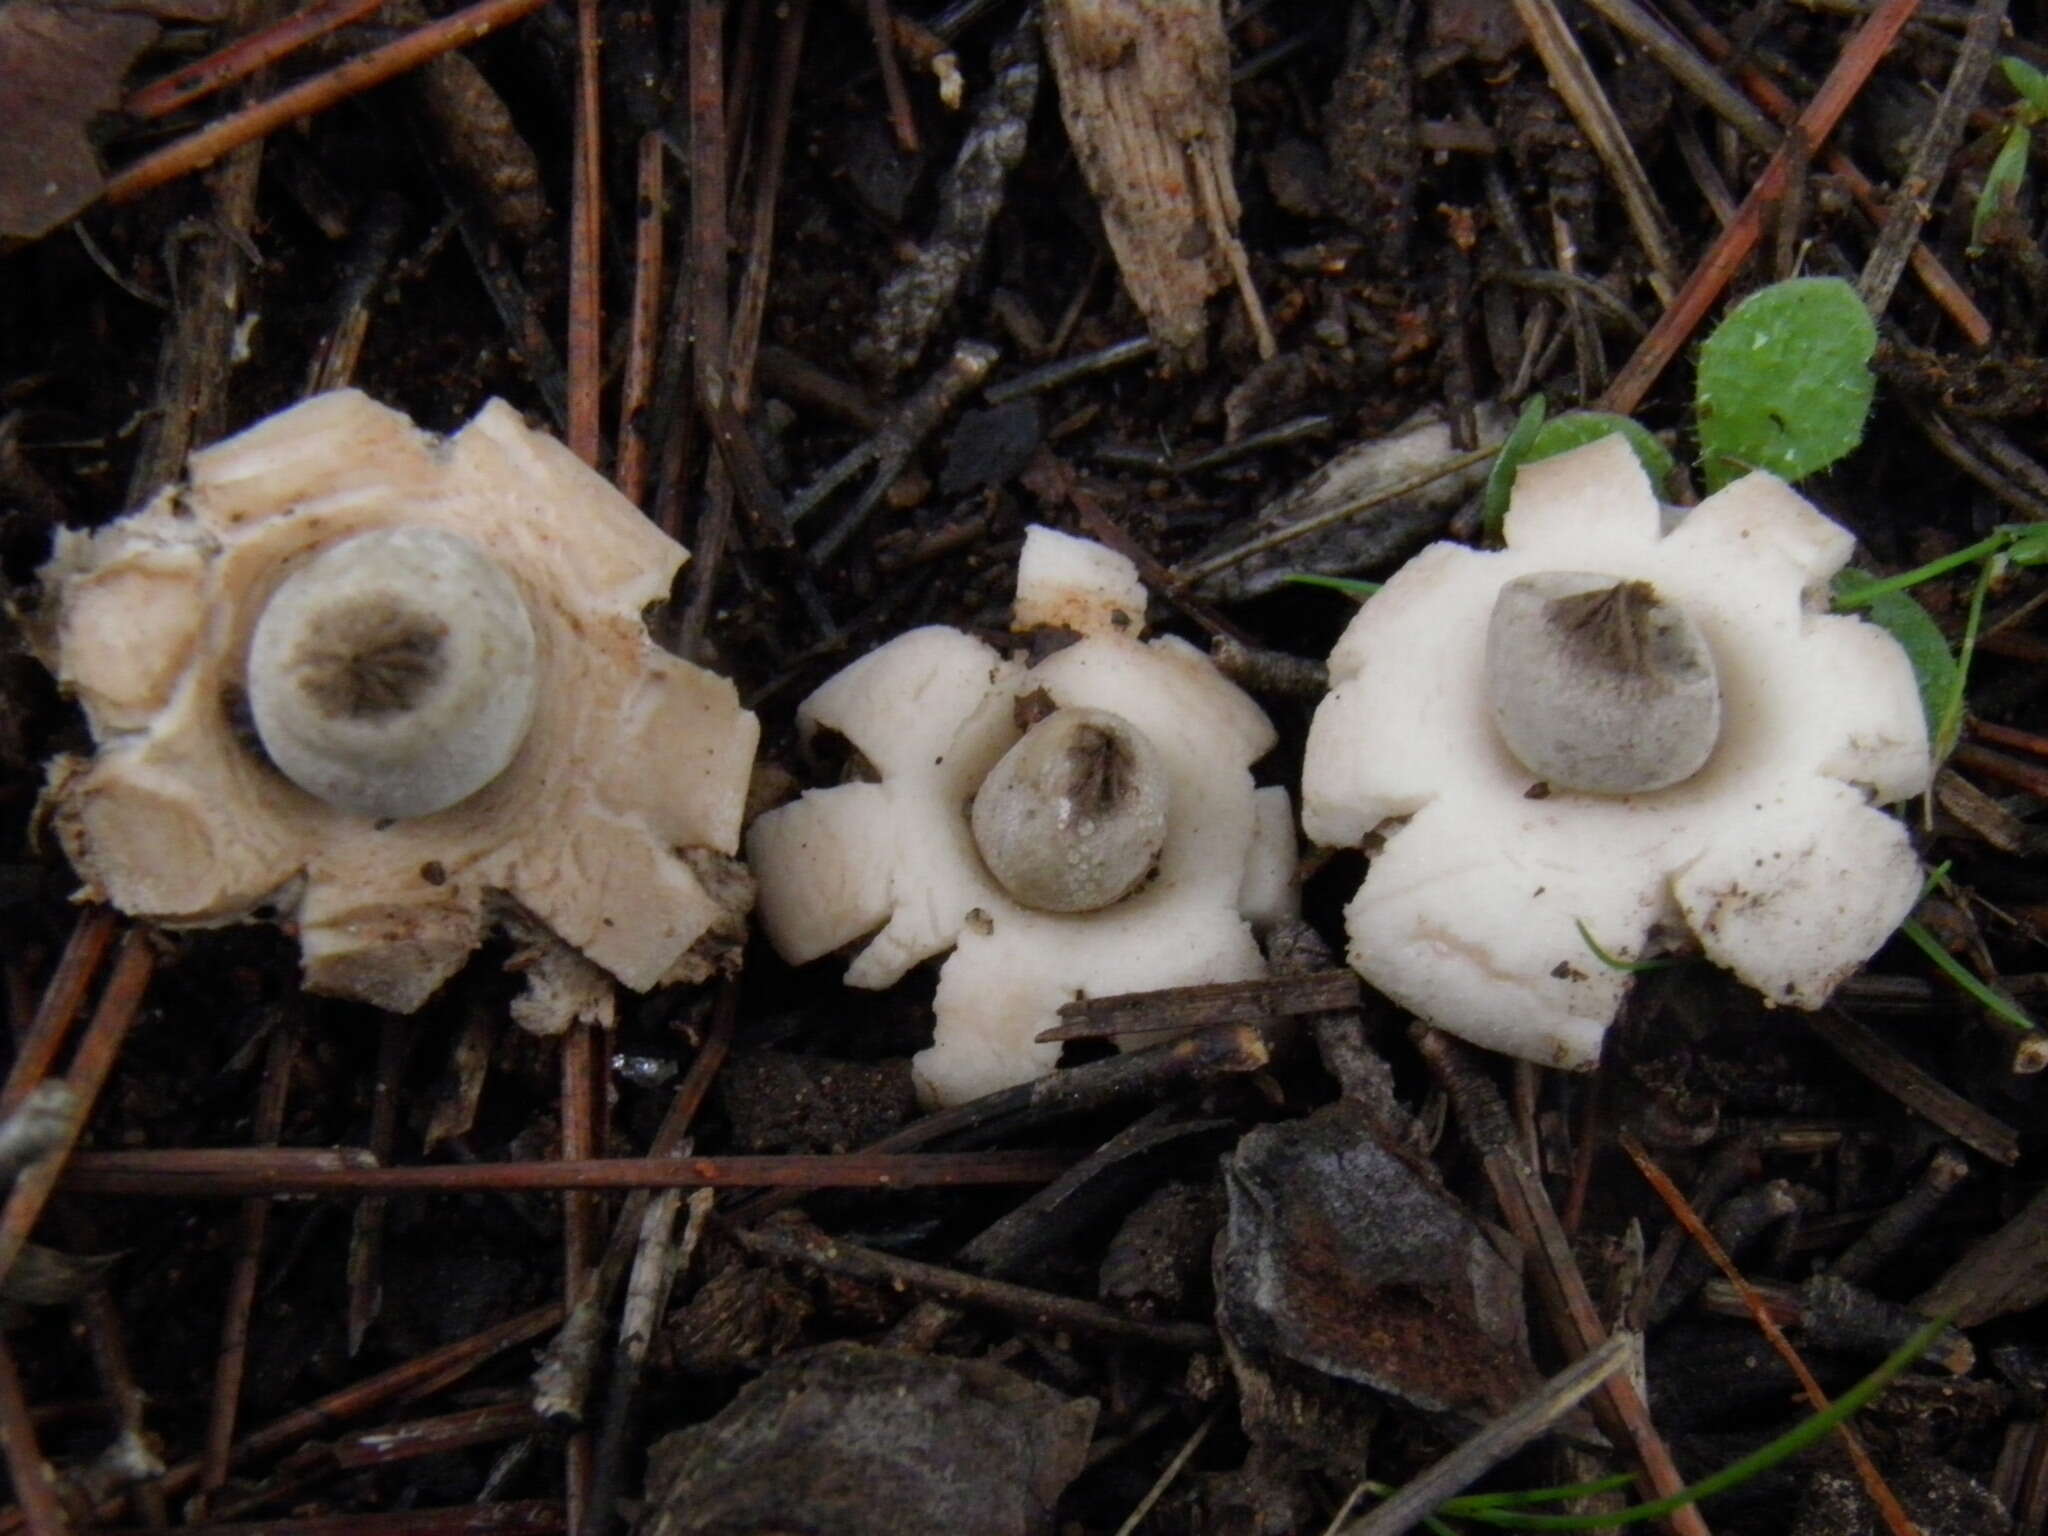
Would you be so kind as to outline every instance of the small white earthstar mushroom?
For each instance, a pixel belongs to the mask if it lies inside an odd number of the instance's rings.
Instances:
[[[297,931],[308,989],[410,1013],[459,967],[494,922],[514,936],[529,989],[513,1010],[528,1027],[550,1030],[609,1012],[612,977],[638,990],[735,965],[752,890],[734,854],[758,729],[728,682],[660,650],[645,631],[643,609],[664,598],[686,553],[569,452],[496,401],[445,441],[352,390],[318,396],[192,456],[184,479],[134,514],[93,533],[63,532],[46,570],[45,659],[84,708],[99,751],[51,764],[46,810],[89,895],[169,927],[208,927],[266,915]]]
[[[1034,526],[1019,560],[1015,628],[1069,630],[1080,638],[1030,667],[957,630],[931,626],[906,633],[830,679],[798,709],[805,743],[828,731],[846,739],[873,780],[814,790],[755,821],[746,838],[765,932],[783,957],[797,965],[858,944],[845,978],[853,987],[886,988],[923,960],[951,951],[939,974],[935,1042],[913,1064],[926,1103],[952,1105],[1051,1071],[1062,1047],[1034,1040],[1074,999],[1260,976],[1265,967],[1251,927],[1292,910],[1295,846],[1286,791],[1255,787],[1250,768],[1275,742],[1266,716],[1196,649],[1173,637],[1143,641],[1145,594],[1132,563],[1098,545]]]
[[[1714,494],[1663,532],[1663,510],[1627,441],[1617,435],[1519,469],[1500,552],[1439,543],[1420,553],[1363,605],[1330,657],[1331,689],[1312,723],[1302,780],[1304,830],[1318,844],[1350,847],[1381,840],[1347,916],[1351,962],[1372,985],[1423,1019],[1482,1045],[1554,1066],[1590,1067],[1631,980],[1592,951],[1631,961],[1690,939],[1774,1004],[1813,1009],[1901,923],[1917,898],[1922,874],[1905,828],[1875,808],[1923,792],[1932,773],[1925,719],[1909,662],[1890,634],[1858,618],[1828,614],[1828,581],[1850,556],[1853,537],[1768,473],[1754,473]]]

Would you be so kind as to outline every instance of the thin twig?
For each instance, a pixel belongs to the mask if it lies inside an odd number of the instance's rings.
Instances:
[[[19,1175],[0,1213],[0,1276],[4,1276],[13,1266],[62,1174],[67,1155],[87,1120],[139,1009],[153,969],[154,958],[148,937],[138,929],[124,936],[100,1002],[82,1037],[65,1081],[77,1098],[78,1113],[65,1144]]]
[[[1671,303],[1679,269],[1667,233],[1669,225],[1633,147],[1555,0],[1513,0],[1514,7],[1544,64],[1552,84],[1606,168],[1623,203],[1631,228],[1650,265],[1650,284],[1661,302]]]
[[[568,399],[567,446],[593,468],[599,468],[601,452],[600,394],[602,381],[602,228],[603,201],[598,0],[577,0],[577,87],[575,101],[570,221],[567,337]]]
[[[649,1190],[706,1186],[738,1188],[895,1188],[1035,1184],[1057,1176],[1071,1159],[1051,1151],[928,1154],[756,1155],[677,1159],[656,1157],[526,1161],[422,1167],[310,1167],[293,1161],[268,1171],[226,1158],[218,1170],[205,1167],[205,1152],[188,1153],[174,1164],[157,1154],[108,1152],[76,1153],[60,1184],[69,1193],[208,1199],[277,1196],[495,1192]]]
[[[109,202],[123,202],[208,165],[238,147],[260,140],[276,129],[316,113],[415,68],[434,57],[482,38],[538,9],[544,0],[480,0],[475,4],[276,95],[234,113],[126,167],[106,181],[105,196]]]
[[[1398,1536],[1413,1529],[1435,1508],[1464,1489],[1531,1440],[1550,1429],[1585,1398],[1627,1367],[1641,1344],[1638,1336],[1620,1331],[1562,1371],[1548,1379],[1543,1386],[1410,1481],[1364,1517],[1341,1528],[1337,1536]]]
[[[1923,225],[1932,213],[1932,200],[1961,145],[1971,107],[1977,103],[1996,57],[1996,47],[2005,22],[2007,0],[1979,0],[1940,101],[1926,126],[1907,173],[1898,183],[1882,231],[1859,278],[1858,291],[1874,317],[1885,313]]]
[[[225,1484],[248,1356],[250,1329],[270,1208],[268,1200],[254,1197],[245,1202],[240,1213],[237,1252],[225,1298],[211,1390],[199,1490],[201,1500]],[[298,1040],[295,1023],[287,1018],[273,1031],[263,1065],[251,1134],[253,1146],[274,1146],[280,1140]]]
[[[0,1332],[0,1455],[4,1455],[22,1521],[31,1536],[64,1536],[71,1528],[57,1495],[52,1470],[42,1454],[13,1353]]]
[[[310,43],[376,13],[388,0],[318,0],[310,6],[148,84],[124,101],[122,111],[131,118],[145,121],[161,117],[252,75]]]
[[[1634,412],[1664,369],[1691,336],[1755,246],[1766,215],[1787,192],[1792,173],[1830,134],[1916,8],[1919,0],[1885,0],[1850,39],[1825,81],[1746,195],[1732,223],[1717,238],[1653,328],[1601,397],[1601,407],[1625,415]]]
[[[4,1085],[0,1087],[0,1119],[12,1113],[46,1079],[65,1044],[109,950],[118,924],[112,908],[95,906],[81,913],[47,984],[29,1029],[14,1044],[15,1054]]]
[[[728,1228],[728,1234],[742,1247],[758,1256],[795,1263],[889,1288],[916,1290],[968,1306],[991,1310],[1034,1324],[1141,1343],[1182,1352],[1213,1352],[1219,1345],[1213,1329],[1198,1323],[1142,1321],[1103,1305],[908,1259],[852,1244],[807,1227],[792,1228],[773,1224],[759,1228]]]
[[[1814,1414],[1825,1412],[1830,1401],[1761,1298],[1754,1291],[1687,1200],[1630,1132],[1620,1135],[1620,1145],[1679,1222],[1743,1298],[1756,1325],[1796,1377]],[[1835,1431],[1858,1473],[1866,1491],[1895,1536],[1919,1536],[1917,1527],[1899,1504],[1850,1425],[1842,1423]]]
[[[666,225],[665,148],[658,133],[648,132],[640,141],[637,159],[637,203],[632,292],[626,360],[621,387],[615,481],[622,494],[637,506],[645,506],[649,460],[648,420],[658,348],[661,291],[664,277],[664,240]]]

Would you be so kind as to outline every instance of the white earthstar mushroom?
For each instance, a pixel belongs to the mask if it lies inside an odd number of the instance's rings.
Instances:
[[[1424,1019],[1481,1044],[1554,1066],[1590,1067],[1630,980],[1594,956],[1586,937],[1625,960],[1688,930],[1704,952],[1775,1003],[1813,1009],[1898,926],[1916,899],[1922,876],[1905,828],[1875,808],[1922,792],[1932,774],[1925,721],[1908,659],[1876,625],[1827,612],[1827,582],[1850,555],[1853,539],[1770,474],[1752,474],[1709,498],[1663,533],[1662,510],[1626,441],[1616,435],[1519,470],[1500,552],[1441,543],[1426,549],[1365,603],[1330,657],[1331,688],[1312,725],[1301,783],[1305,831],[1330,847],[1384,839],[1347,914],[1352,964],[1376,987]]]
[[[1265,715],[1195,649],[1172,637],[1143,641],[1144,592],[1128,560],[1089,542],[1033,527],[1019,563],[1018,624],[1053,624],[1082,637],[1029,668],[958,630],[928,627],[901,636],[830,679],[798,709],[805,738],[834,731],[858,750],[877,779],[814,790],[755,821],[746,848],[761,885],[761,925],[784,959],[800,964],[858,943],[845,980],[856,987],[886,988],[919,962],[947,952],[935,998],[936,1042],[913,1065],[927,1103],[954,1104],[1051,1071],[1061,1046],[1036,1042],[1068,1000],[1263,975],[1252,925],[1291,911],[1295,846],[1286,791],[1254,787],[1250,767],[1275,741]]]
[[[658,649],[641,620],[687,556],[597,475],[498,401],[445,441],[352,390],[319,396],[192,456],[184,482],[95,534],[64,532],[42,579],[52,607],[45,659],[84,708],[99,751],[53,762],[46,799],[54,828],[92,896],[171,927],[212,926],[269,914],[297,929],[307,988],[409,1013],[455,971],[494,922],[515,933],[530,990],[514,1011],[530,1027],[554,1029],[609,1006],[609,976],[640,990],[735,963],[750,891],[734,854],[758,728],[727,682]]]

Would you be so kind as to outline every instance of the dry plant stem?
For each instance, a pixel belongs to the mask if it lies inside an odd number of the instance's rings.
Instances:
[[[629,317],[627,355],[622,378],[614,480],[623,494],[638,507],[646,504],[649,464],[648,412],[651,408],[659,325],[660,297],[664,279],[665,189],[665,148],[658,133],[644,134],[637,150],[634,280]]]
[[[530,1500],[384,1513],[293,1517],[241,1522],[202,1523],[176,1526],[179,1536],[547,1536],[566,1529],[563,1507],[554,1501]]]
[[[777,30],[777,50],[763,145],[755,167],[747,252],[735,299],[728,359],[728,379],[732,408],[744,419],[756,399],[755,376],[772,268],[778,203],[810,0],[791,0]]]
[[[248,1356],[250,1326],[270,1208],[269,1200],[254,1198],[245,1201],[240,1214],[237,1252],[225,1300],[210,1397],[199,1490],[200,1501],[225,1484]],[[266,1054],[252,1126],[252,1145],[275,1146],[281,1135],[298,1040],[296,1021],[288,1018],[273,1031]]]
[[[1650,264],[1650,284],[1661,302],[1670,304],[1678,278],[1678,266],[1667,235],[1669,225],[1624,129],[1554,0],[1513,0],[1514,7],[1544,64],[1552,84],[1606,168],[1622,200],[1631,227]]]
[[[561,1160],[398,1168],[312,1167],[295,1160],[267,1170],[224,1158],[218,1171],[207,1166],[203,1150],[171,1160],[153,1154],[81,1153],[61,1182],[68,1193],[182,1198],[244,1198],[252,1196],[365,1195],[426,1192],[619,1191],[707,1187],[752,1188],[897,1188],[1037,1184],[1058,1176],[1071,1160],[1065,1155],[1046,1151],[919,1154],[854,1153],[832,1156],[811,1155]]]
[[[1923,286],[1974,347],[1985,347],[1991,339],[1991,323],[1925,242],[1913,245],[1910,261]],[[1826,169],[1845,184],[1867,216],[1882,224],[1887,217],[1887,206],[1877,187],[1840,149],[1830,149],[1823,158]],[[1744,90],[1779,124],[1790,127],[1798,116],[1798,108],[1770,77],[1749,63],[1737,61]],[[1723,64],[1738,57],[1736,45],[1716,30],[1684,0],[1667,0],[1681,15],[1699,47],[1712,60]]]
[[[560,1112],[563,1160],[585,1161],[593,1158],[604,1144],[604,1081],[598,1065],[605,1060],[605,1032],[595,1024],[577,1023],[562,1042]],[[572,1309],[588,1284],[595,1261],[600,1196],[589,1191],[569,1191],[563,1198],[563,1308]],[[594,1448],[588,1435],[580,1430],[569,1433],[564,1444],[563,1484],[568,1530],[573,1533],[597,1530],[590,1501],[595,1475]]]
[[[1969,768],[1984,776],[2038,797],[2048,797],[2048,770],[2036,764],[1966,742],[1955,748],[1950,759],[1956,766]],[[1974,733],[1991,736],[1978,728]]]
[[[537,9],[543,0],[481,0],[473,5],[223,119],[132,164],[108,180],[104,193],[110,202],[123,202],[206,166],[232,150],[262,138],[281,126],[311,115],[407,71],[440,54],[475,41]]]
[[[34,1536],[64,1536],[71,1528],[56,1492],[54,1474],[39,1447],[35,1428],[12,1351],[0,1333],[0,1454],[4,1454],[23,1527]]]
[[[1633,413],[1664,369],[1694,333],[1704,317],[1755,247],[1767,215],[1788,191],[1792,169],[1827,138],[1915,9],[1919,0],[1884,0],[1852,36],[1830,73],[1742,201],[1735,219],[1709,248],[1659,320],[1601,397],[1601,407],[1624,415]]]
[[[709,1218],[716,1192],[706,1189],[689,1194],[689,1218],[679,1241],[674,1234],[675,1216],[683,1197],[680,1191],[667,1191],[648,1202],[638,1232],[638,1247],[620,1326],[620,1345],[614,1365],[604,1422],[599,1437],[589,1510],[593,1529],[606,1530],[619,1498],[632,1442],[642,1375],[652,1341],[666,1312],[673,1284],[690,1263]]]
[[[1180,1039],[1056,1073],[927,1116],[853,1155],[866,1157],[900,1152],[951,1138],[964,1145],[987,1145],[1071,1114],[1095,1112],[1131,1101],[1153,1102],[1221,1077],[1261,1071],[1273,1055],[1261,1031],[1241,1024],[1198,1031]],[[756,1221],[801,1199],[802,1189],[764,1195],[728,1212],[728,1218]]]
[[[64,1145],[19,1174],[0,1212],[0,1275],[6,1274],[13,1266],[61,1176],[66,1158],[94,1107],[100,1091],[137,1014],[154,967],[148,938],[139,930],[130,930],[120,945],[110,977],[93,1016],[82,1036],[65,1080],[76,1096],[79,1114]]]
[[[2016,1131],[1943,1085],[1867,1027],[1834,1007],[1803,1016],[1808,1024],[1841,1058],[1917,1115],[1989,1159],[2009,1167],[2020,1158]]]
[[[595,469],[602,455],[600,397],[602,378],[602,240],[601,107],[597,0],[577,0],[577,72],[570,218],[567,339],[568,395],[567,447]]]
[[[888,0],[866,0],[866,13],[888,104],[891,126],[899,148],[906,154],[917,154],[921,147],[911,104],[893,41],[894,27]]]
[[[1553,1329],[1562,1348],[1584,1357],[1607,1340],[1605,1327],[1543,1185],[1513,1146],[1513,1129],[1498,1092],[1473,1062],[1472,1052],[1451,1037],[1418,1022],[1410,1036],[1455,1108],[1467,1141],[1481,1157],[1486,1175],[1508,1226],[1526,1250]],[[1686,1486],[1631,1379],[1625,1374],[1608,1378],[1590,1404],[1602,1429],[1617,1446],[1629,1446],[1637,1460],[1637,1481],[1650,1498],[1665,1498]],[[1668,1515],[1666,1525],[1677,1536],[1710,1536],[1703,1517],[1690,1505]]]
[[[1776,147],[1778,134],[1766,116],[1730,85],[1704,58],[1635,0],[1588,0],[1589,7],[1656,61],[1683,86],[1758,149],[1768,152]]]
[[[1687,1200],[1632,1135],[1624,1131],[1619,1144],[1687,1232],[1740,1294],[1757,1326],[1796,1377],[1813,1413],[1825,1412],[1830,1402],[1771,1314],[1771,1310],[1752,1289]],[[1882,1478],[1851,1426],[1844,1422],[1834,1431],[1855,1467],[1862,1484],[1894,1536],[1918,1536],[1917,1528]]]
[[[1585,1398],[1628,1367],[1640,1341],[1631,1333],[1617,1333],[1567,1368],[1548,1379],[1544,1386],[1410,1481],[1364,1517],[1342,1527],[1337,1536],[1397,1536],[1414,1529],[1436,1507],[1461,1492],[1509,1456],[1560,1421]]]
[[[1197,1428],[1191,1433],[1130,1514],[1118,1527],[1115,1536],[1133,1536],[1157,1502],[1174,1483],[1221,1418],[1221,1408],[1212,1408]]]
[[[838,1240],[814,1229],[774,1226],[727,1229],[734,1241],[757,1256],[806,1266],[872,1284],[921,1292],[966,1306],[994,1311],[1035,1325],[1136,1342],[1187,1353],[1212,1352],[1219,1348],[1215,1331],[1197,1323],[1144,1323],[1109,1307],[871,1250]]]
[[[316,0],[315,4],[154,81],[133,93],[123,104],[122,111],[129,117],[145,121],[161,117],[253,74],[311,42],[377,13],[387,0]]]
[[[517,1401],[487,1405],[451,1414],[400,1422],[342,1436],[334,1442],[332,1452],[336,1465],[345,1469],[390,1465],[397,1462],[495,1442],[540,1430],[543,1426],[526,1403]]]
[[[1347,968],[1291,977],[1279,976],[1240,982],[1211,983],[1144,993],[1121,994],[1066,1004],[1059,1010],[1062,1023],[1037,1035],[1038,1042],[1123,1036],[1170,1030],[1178,1031],[1221,1024],[1263,1024],[1298,1015],[1358,1008],[1361,996],[1358,975]]]
[[[724,23],[727,10],[722,0],[689,0],[684,20],[687,63],[687,107],[691,177],[688,265],[678,276],[678,306],[671,318],[673,345],[679,351],[687,344],[692,385],[688,396],[702,414],[709,405],[725,402],[728,343],[727,279],[730,146],[726,131]],[[720,459],[714,456],[705,474],[702,507],[691,542],[694,553],[690,591],[680,627],[679,649],[687,658],[701,653],[732,533],[733,488]],[[662,487],[662,494],[684,495],[683,487]]]
[[[349,1355],[358,1354],[367,1331],[382,1309],[381,1264],[388,1201],[374,1198],[359,1202],[354,1213],[347,1263],[347,1334]],[[368,1153],[377,1165],[388,1163],[396,1149],[399,1086],[414,1036],[410,1019],[387,1012],[380,1021],[379,1053],[373,1087]]]
[[[1932,1287],[1914,1300],[1915,1308],[1931,1314],[1952,1314],[1957,1325],[1965,1328],[2037,1305],[2048,1297],[2048,1189],[2043,1189],[2001,1227],[1966,1250]]]
[[[1454,455],[1433,467],[1390,486],[1384,487],[1358,502],[1339,506],[1260,536],[1197,565],[1171,571],[1173,588],[1188,588],[1257,555],[1282,546],[1359,515],[1377,506],[1403,498],[1441,479],[1492,458],[1498,452],[1497,446]]]
[[[1962,142],[1970,109],[1979,99],[1994,62],[2007,11],[2006,0],[1979,0],[1942,96],[1921,137],[1909,169],[1894,191],[1883,228],[1859,279],[1857,290],[1874,317],[1885,313],[1923,225],[1932,213],[1932,202]]]
[[[109,949],[117,927],[117,918],[110,907],[96,906],[82,911],[51,975],[27,1032],[14,1042],[15,1055],[4,1085],[0,1087],[0,1118],[10,1115],[49,1074],[62,1050]]]
[[[332,1435],[338,1423],[370,1413],[388,1404],[445,1390],[488,1360],[559,1325],[563,1313],[556,1304],[518,1315],[486,1330],[333,1392],[248,1434],[232,1451],[230,1463],[237,1465],[299,1444],[311,1435]],[[196,1459],[173,1466],[159,1482],[164,1497],[177,1498],[190,1491],[198,1481],[201,1463]],[[23,1529],[22,1511],[0,1512],[0,1536]],[[94,1510],[97,1517],[110,1519],[119,1502],[111,1499]]]

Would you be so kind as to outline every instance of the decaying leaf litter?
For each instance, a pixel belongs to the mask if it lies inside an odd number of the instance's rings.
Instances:
[[[668,1431],[783,1462],[759,1415],[777,1392],[919,1464],[889,1491],[891,1526],[981,1509],[991,1529],[1282,1531],[1340,1528],[1462,1449],[1427,1501],[1631,1473],[1645,1499],[1734,1462],[1810,1406],[1623,1147],[1672,1177],[1830,1394],[1852,1383],[1937,1310],[1955,1324],[1839,1440],[1667,1523],[1715,1531],[2044,1528],[2048,1367],[2036,1337],[2048,1209],[2032,1178],[2041,1050],[2011,1019],[2040,1001],[2038,574],[2015,565],[1983,594],[1964,730],[1926,808],[1924,853],[1949,871],[1917,914],[1936,951],[2008,1003],[1992,1014],[1901,941],[1817,1015],[1774,1014],[1701,965],[1642,975],[1597,1078],[1516,1069],[1408,1026],[1329,952],[1356,857],[1307,864],[1304,927],[1274,936],[1270,980],[1074,1008],[1066,1073],[918,1119],[905,1061],[930,1039],[928,995],[849,993],[754,946],[736,982],[627,1000],[615,1031],[540,1042],[508,1025],[514,983],[489,949],[412,1020],[301,996],[289,944],[260,929],[160,938],[66,903],[73,879],[33,830],[42,759],[84,743],[80,722],[25,656],[0,661],[13,1067],[0,1402],[19,1528],[118,1518],[554,1529],[790,1516],[769,1477],[705,1486],[706,1459]],[[1726,299],[1793,273],[1846,276],[1881,315],[1876,415],[1858,452],[1804,486],[1888,576],[2048,513],[2041,424],[2045,298],[2037,182],[1979,196],[2020,114],[2002,57],[2043,64],[2032,6],[1700,10],[1681,4],[1239,6],[1219,55],[1190,7],[696,4],[377,14],[278,54],[276,10],[150,12],[167,30],[128,70],[110,42],[18,152],[78,186],[78,133],[98,145],[109,195],[5,254],[0,551],[19,600],[56,524],[96,525],[172,480],[187,453],[313,391],[353,383],[445,431],[497,394],[568,442],[695,551],[656,633],[734,678],[766,726],[762,800],[794,773],[793,705],[843,662],[921,621],[1000,631],[1024,524],[1040,520],[1121,546],[1162,592],[1153,623],[1226,648],[1279,723],[1290,783],[1319,662],[1353,600],[1281,582],[1290,568],[1375,579],[1444,530],[1478,534],[1484,456],[1528,398],[1632,412],[1691,460],[1692,360]],[[1427,428],[1468,476],[1372,502],[1422,469],[1343,456]],[[1913,589],[1952,643],[1969,622],[1979,565]],[[63,39],[103,12],[10,0],[9,38]],[[994,1403],[1015,1416],[1014,1462],[987,1465],[956,1431]],[[234,43],[222,91],[145,87]],[[1179,226],[1146,224],[1159,168],[1188,175]],[[1115,1057],[1087,1041],[1165,1023],[1197,1032]],[[1645,1392],[1602,1339],[1647,1324]],[[365,54],[390,81],[357,98],[336,88]],[[61,77],[11,42],[8,83]],[[499,34],[418,68],[433,38]],[[687,1207],[659,1185],[733,1185]]]

